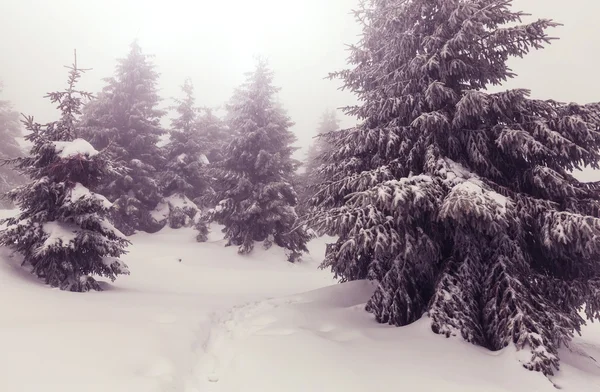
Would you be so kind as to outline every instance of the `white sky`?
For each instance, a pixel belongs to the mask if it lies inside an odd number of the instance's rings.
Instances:
[[[3,98],[11,100],[19,111],[36,116],[41,121],[51,121],[57,113],[43,97],[46,92],[62,88],[66,77],[63,65],[71,63],[73,48],[77,48],[80,65],[93,68],[82,80],[82,88],[97,92],[104,84],[100,79],[112,75],[116,58],[126,55],[129,43],[137,36],[144,51],[154,55],[161,76],[160,83],[165,107],[173,102],[168,98],[179,95],[179,88],[185,77],[191,77],[195,84],[198,104],[216,106],[223,104],[244,78],[244,72],[252,70],[255,55],[266,55],[276,73],[276,84],[282,88],[280,97],[294,122],[299,145],[306,146],[314,134],[320,115],[324,110],[355,103],[351,93],[338,91],[340,82],[322,79],[330,72],[344,67],[347,54],[345,44],[356,42],[360,29],[349,11],[357,4],[356,0],[126,0],[0,0],[0,77],[5,86]],[[520,76],[506,86],[531,88],[535,97],[581,102],[600,101],[600,80],[597,76],[600,43],[597,17],[600,6],[596,0],[515,0],[516,7],[539,17],[551,18],[566,25],[551,32],[561,38],[546,49],[514,62],[512,67]],[[353,126],[353,119],[344,118],[342,126]]]

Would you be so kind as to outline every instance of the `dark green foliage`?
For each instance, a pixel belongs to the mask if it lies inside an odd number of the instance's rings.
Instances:
[[[12,248],[24,256],[23,263],[31,267],[31,272],[51,286],[71,291],[101,290],[100,284],[90,275],[104,276],[114,280],[118,274],[128,274],[127,266],[119,260],[129,242],[107,220],[110,202],[104,197],[89,191],[105,178],[118,172],[118,167],[113,164],[105,152],[98,153],[89,143],[82,139],[75,139],[77,119],[83,99],[92,97],[87,93],[76,90],[75,86],[80,76],[80,72],[74,64],[69,74],[69,86],[67,90],[48,94],[48,98],[57,105],[62,114],[60,120],[43,125],[34,122],[31,116],[25,122],[26,129],[30,132],[25,138],[34,144],[28,157],[11,160],[12,165],[30,178],[30,182],[10,192],[8,197],[19,207],[20,212],[16,217],[5,220],[6,228],[0,232],[0,244]]]
[[[98,191],[115,203],[111,213],[114,224],[128,236],[139,230],[154,232],[162,227],[150,214],[162,197],[157,179],[159,170],[164,164],[162,152],[157,145],[160,137],[166,131],[160,126],[160,121],[165,112],[157,108],[160,101],[157,85],[159,75],[147,55],[143,54],[138,44],[134,42],[127,57],[119,60],[114,77],[106,79],[107,85],[95,101],[86,106],[80,134],[89,141],[97,149],[107,149],[116,161],[128,169],[127,175],[101,183]]]
[[[166,169],[161,175],[161,182],[163,194],[168,196],[174,194],[184,195],[193,201],[208,191],[209,183],[205,170],[209,162],[206,156],[208,148],[208,142],[206,136],[200,132],[198,125],[198,109],[194,106],[193,85],[187,80],[182,87],[185,97],[181,100],[177,100],[178,106],[175,107],[179,116],[173,119],[170,134],[170,143],[165,147]]]
[[[214,114],[212,109],[207,107],[202,107],[196,121],[196,126],[203,139],[205,142],[205,152],[209,162],[214,163],[221,161],[224,157],[223,155],[225,148],[234,137],[235,133],[231,131],[221,119]]]
[[[313,201],[321,213],[312,220],[323,231],[340,238],[328,248],[324,262],[342,281],[371,278],[380,284],[366,307],[381,322],[403,326],[429,314],[435,333],[461,336],[469,341],[496,351],[510,344],[532,352],[524,367],[550,375],[559,367],[558,348],[568,342],[584,322],[577,310],[584,309],[590,319],[598,318],[600,302],[600,186],[596,183],[580,183],[570,172],[587,165],[597,169],[600,156],[600,104],[581,105],[531,99],[527,90],[512,90],[496,93],[485,92],[487,86],[496,85],[513,76],[505,62],[511,57],[520,57],[550,42],[545,30],[557,24],[546,19],[520,25],[521,13],[512,11],[510,0],[369,0],[357,14],[365,32],[361,42],[350,50],[353,68],[332,75],[343,79],[346,87],[357,94],[361,104],[346,111],[362,121],[357,127],[328,135],[327,140],[334,149],[324,157],[321,173],[326,180]]]
[[[297,202],[297,196],[290,182],[298,163],[290,157],[294,149],[291,144],[296,139],[289,129],[292,123],[286,113],[275,101],[275,94],[279,90],[272,85],[273,74],[264,62],[260,62],[256,70],[248,76],[246,83],[237,90],[228,107],[229,128],[237,135],[225,148],[223,161],[216,166],[215,175],[220,186],[217,190],[217,197],[220,201],[210,216],[225,226],[224,230],[229,245],[239,246],[239,252],[243,255],[252,251],[255,241],[262,241],[267,248],[273,243],[290,250],[290,261],[298,260],[300,252],[306,251],[307,234],[301,229],[293,230],[297,218],[294,208]]]
[[[329,133],[339,130],[339,122],[335,110],[328,110],[323,113],[317,129],[317,133],[307,152],[306,160],[303,166],[304,171],[297,176],[295,187],[299,195],[299,204],[297,208],[298,213],[301,217],[309,211],[309,200],[317,191],[323,179],[318,170],[322,157],[330,152],[330,148],[325,137]]]
[[[176,100],[177,105],[172,108],[177,112],[177,116],[171,121],[170,141],[164,148],[165,163],[164,168],[161,172],[159,178],[162,193],[167,199],[172,198],[183,201],[187,204],[193,204],[192,200],[200,202],[207,193],[211,193],[210,182],[206,172],[206,167],[209,163],[206,156],[208,145],[205,135],[200,133],[198,122],[199,109],[195,105],[194,90],[191,80],[187,79],[182,87],[184,97]],[[166,219],[168,224],[171,228],[178,228],[190,225],[194,216],[198,209],[195,205],[192,211],[186,211],[175,203],[164,200],[168,210]]]

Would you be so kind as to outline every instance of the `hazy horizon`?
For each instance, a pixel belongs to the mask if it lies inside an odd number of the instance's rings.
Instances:
[[[116,59],[126,56],[131,42],[137,38],[145,54],[155,55],[154,61],[161,76],[159,82],[164,108],[172,104],[171,98],[180,96],[180,86],[188,76],[194,81],[198,106],[216,107],[224,104],[244,78],[244,73],[253,70],[255,56],[265,56],[275,72],[275,83],[281,90],[279,97],[295,124],[293,129],[303,150],[311,141],[323,110],[354,104],[357,100],[350,92],[340,91],[341,82],[324,79],[329,73],[346,67],[347,45],[358,41],[361,30],[350,11],[359,3],[355,0],[307,0],[300,2],[268,0],[219,2],[174,0],[167,2],[131,0],[82,1],[4,0],[0,6],[0,46],[3,56],[0,66],[0,78],[4,85],[2,99],[10,100],[18,111],[35,116],[40,123],[56,119],[56,109],[43,97],[47,92],[63,88],[67,75],[64,67],[73,61],[73,49],[77,49],[79,65],[92,69],[82,77],[81,88],[96,93],[104,86],[103,78],[113,75]],[[550,18],[565,25],[552,30],[551,34],[560,38],[546,49],[533,52],[524,59],[511,61],[517,76],[501,88],[530,88],[534,97],[584,103],[600,100],[600,80],[593,78],[600,41],[595,40],[595,12],[589,12],[600,6],[590,0],[572,0],[567,8],[560,0],[514,0],[515,8],[532,14],[536,18]],[[343,128],[353,126],[356,120],[340,114]]]

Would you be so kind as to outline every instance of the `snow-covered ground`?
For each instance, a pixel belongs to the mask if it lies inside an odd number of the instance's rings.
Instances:
[[[23,270],[6,249],[0,251],[0,391],[15,392],[163,392],[294,392],[352,392],[375,391],[517,392],[554,391],[553,385],[539,373],[526,372],[518,363],[519,354],[510,349],[494,353],[472,346],[459,339],[448,339],[432,334],[426,319],[405,328],[394,328],[377,324],[363,308],[373,289],[368,281],[335,285],[330,273],[315,268],[324,252],[324,240],[315,240],[310,245],[313,260],[297,265],[287,263],[285,253],[276,247],[266,251],[259,246],[251,256],[238,256],[235,247],[224,248],[216,229],[208,243],[196,244],[194,231],[165,229],[156,235],[140,234],[132,237],[133,244],[124,260],[130,267],[131,275],[120,277],[103,292],[82,294],[64,292],[44,286]],[[564,390],[576,392],[600,391],[600,365],[583,355],[583,350],[600,360],[600,326],[592,324],[576,342],[574,352],[564,351],[562,371],[552,380]]]

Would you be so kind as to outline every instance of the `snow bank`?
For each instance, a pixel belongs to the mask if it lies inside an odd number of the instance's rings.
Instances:
[[[493,353],[466,343],[458,338],[446,339],[431,332],[427,319],[403,328],[396,328],[376,323],[363,307],[375,288],[371,283],[364,281],[335,285],[330,272],[316,269],[324,254],[325,244],[334,238],[319,238],[308,244],[313,256],[300,265],[287,263],[282,249],[274,247],[267,251],[258,246],[251,255],[239,256],[235,247],[225,247],[217,226],[213,228],[208,243],[195,243],[195,230],[166,228],[155,234],[140,233],[129,238],[134,242],[123,259],[132,275],[119,277],[114,284],[103,283],[106,292],[70,293],[48,288],[22,269],[19,256],[12,257],[8,249],[0,248],[0,295],[11,300],[0,301],[0,370],[0,391],[121,392],[141,391],[222,392],[352,392],[402,390],[413,392],[555,392],[553,385],[539,373],[527,372],[518,364],[518,355],[511,349]],[[600,358],[600,326],[593,325],[584,329],[583,338],[574,340],[573,351],[561,351],[562,369],[552,380],[565,391],[588,392],[600,390],[600,367],[584,355]],[[72,239],[68,228],[50,225],[43,228],[56,238]]]
[[[585,340],[575,340],[575,351],[563,350],[562,370],[550,381],[541,374],[525,370],[519,362],[520,354],[511,347],[498,352],[491,352],[467,343],[458,338],[447,339],[432,332],[427,317],[402,329],[379,324],[363,309],[375,287],[367,281],[357,281],[325,288],[299,295],[278,299],[256,302],[234,309],[223,317],[211,333],[206,345],[207,353],[193,370],[198,391],[293,392],[317,391],[322,392],[348,392],[385,391],[395,389],[417,392],[445,391],[450,392],[556,392],[553,382],[564,390],[575,392],[590,392],[600,390],[600,366],[588,356],[600,354],[600,330],[598,326],[588,327],[584,334]]]
[[[122,259],[129,267],[131,276],[121,276],[112,284],[102,282],[105,292],[70,293],[47,287],[20,266],[21,259],[0,246],[0,294],[6,299],[0,302],[0,375],[0,391],[13,392],[122,392],[143,391],[148,392],[171,391],[194,392],[193,368],[204,354],[203,343],[207,340],[214,321],[236,304],[305,291],[333,284],[329,272],[317,270],[314,264],[293,265],[285,261],[285,256],[277,250],[257,252],[252,261],[237,255],[235,247],[225,248],[218,230],[211,234],[211,243],[196,243],[194,229],[164,230],[156,234],[140,233],[129,238],[134,243]],[[16,211],[8,211],[5,215],[12,215]]]
[[[98,152],[90,143],[83,139],[79,138],[72,141],[54,141],[53,143],[56,151],[59,155],[60,158],[68,158],[79,155],[85,155],[89,157],[96,156]]]

